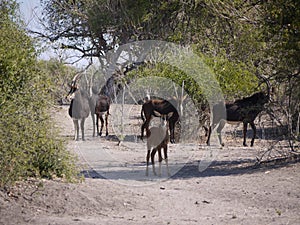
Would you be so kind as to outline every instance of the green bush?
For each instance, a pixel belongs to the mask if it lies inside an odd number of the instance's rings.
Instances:
[[[226,101],[232,101],[244,97],[251,95],[257,91],[259,91],[258,78],[254,75],[253,68],[249,68],[246,64],[239,62],[230,61],[224,57],[220,56],[211,57],[198,53],[198,55],[208,67],[214,73],[215,77],[219,84],[223,94]],[[128,79],[132,79],[134,77],[140,77],[157,76],[166,78],[170,79],[178,85],[181,86],[184,80],[185,90],[194,101],[201,106],[205,103],[205,96],[203,95],[204,91],[202,88],[210,87],[205,85],[200,87],[193,78],[184,73],[180,68],[176,68],[170,65],[165,64],[161,63],[154,64],[150,64],[147,66],[141,67],[138,72],[134,71],[128,76]],[[193,67],[192,63],[191,65],[192,69]]]
[[[76,173],[74,162],[74,158],[66,149],[63,141],[59,139],[52,122],[47,113],[49,109],[49,79],[36,68],[37,63],[36,54],[32,40],[28,37],[15,13],[17,6],[13,1],[5,1],[1,3],[0,24],[0,72],[1,76],[0,81],[0,181],[0,187],[12,185],[16,181],[29,177],[62,177],[68,179],[72,179]]]
[[[249,68],[246,64],[241,62],[231,61],[226,58],[222,56],[206,57],[202,56],[206,64],[211,68],[215,75],[218,81],[223,93],[225,100],[230,101],[234,100],[251,95],[257,91],[258,91],[258,80],[254,73],[253,68]]]

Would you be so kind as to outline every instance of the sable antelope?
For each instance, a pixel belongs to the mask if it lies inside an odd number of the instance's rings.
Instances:
[[[106,137],[108,134],[108,119],[110,104],[110,98],[104,95],[99,94],[99,93],[96,87],[92,87],[92,95],[89,99],[89,102],[91,113],[93,124],[93,136],[95,136],[95,125],[97,128],[97,135],[102,135],[102,131],[104,124],[103,116],[105,113],[106,130]],[[100,118],[101,124],[101,128],[99,133],[99,126],[98,124]],[[96,115],[96,122],[95,119],[95,113]]]
[[[148,169],[150,156],[151,154],[151,160],[153,172],[154,175],[156,175],[155,167],[154,163],[154,159],[156,152],[158,152],[159,162],[159,176],[161,176],[161,163],[163,158],[162,157],[161,149],[165,150],[164,151],[164,155],[167,169],[168,176],[170,174],[168,166],[168,155],[167,157],[168,144],[169,136],[167,127],[168,119],[172,116],[173,112],[171,112],[167,114],[169,115],[162,115],[158,113],[155,115],[160,117],[160,123],[159,127],[151,127],[147,132],[147,158],[146,156],[147,163],[146,172],[146,176],[148,176]]]
[[[106,132],[106,136],[108,136],[108,119],[110,104],[110,98],[104,95],[100,95],[99,93],[96,103],[95,110],[95,114],[97,115],[96,122],[97,130],[97,134],[102,135],[102,131],[104,124],[103,116],[105,113],[105,120]],[[99,133],[99,123],[98,125],[99,120],[100,118],[101,124],[101,128]]]
[[[143,140],[144,133],[144,129],[146,129],[146,132],[149,131],[149,126],[152,116],[157,116],[155,112],[157,112],[161,115],[167,115],[171,112],[172,112],[172,116],[168,117],[170,133],[170,141],[171,143],[175,143],[175,137],[174,133],[175,127],[176,122],[179,120],[179,115],[176,109],[170,102],[166,100],[156,99],[151,99],[146,102],[142,105],[141,116],[143,121],[144,121],[141,128],[141,139]],[[145,119],[143,115],[143,113],[145,115]]]
[[[224,146],[224,143],[222,143],[221,132],[227,122],[230,123],[243,122],[243,145],[247,147],[246,141],[247,125],[249,123],[253,131],[253,136],[251,142],[251,146],[253,146],[256,135],[256,127],[254,121],[259,113],[264,110],[264,105],[269,101],[270,97],[270,83],[266,78],[262,77],[266,83],[268,90],[266,95],[264,92],[259,92],[252,95],[252,96],[237,100],[233,103],[226,103],[224,108],[224,103],[222,102],[213,106],[213,120],[208,132],[207,145],[211,144],[210,143],[210,138],[212,130],[219,124],[217,131],[219,141],[222,146]],[[222,118],[220,111],[222,110],[226,110],[226,118]]]
[[[71,100],[71,103],[69,109],[69,114],[70,116],[73,120],[75,131],[74,139],[77,141],[79,140],[79,119],[80,121],[80,126],[82,133],[82,140],[85,140],[84,135],[84,126],[85,120],[89,115],[90,111],[89,102],[88,98],[89,99],[88,95],[85,91],[80,89],[78,84],[77,83],[82,75],[78,74],[73,78],[71,85],[70,86],[70,90],[67,96],[67,98]]]

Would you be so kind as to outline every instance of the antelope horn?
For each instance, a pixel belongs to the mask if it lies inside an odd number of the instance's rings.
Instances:
[[[79,73],[75,75],[72,81],[71,86],[77,86],[77,81],[80,79],[81,75],[80,73]]]
[[[267,90],[268,96],[269,98],[271,91],[271,85],[269,81],[266,77],[261,75],[257,73],[258,78],[260,78],[265,82],[267,86]]]
[[[72,81],[72,82],[76,82],[80,79],[81,75],[80,73],[79,73],[75,75]]]
[[[260,75],[258,71],[258,68],[261,62],[258,60],[257,59],[254,63],[254,65],[256,68],[256,76],[260,79],[261,79],[266,83],[267,87],[268,98],[269,96],[270,98],[271,89],[271,85],[268,79],[267,78],[267,77]]]

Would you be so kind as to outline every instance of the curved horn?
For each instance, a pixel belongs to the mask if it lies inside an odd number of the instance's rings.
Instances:
[[[270,97],[271,89],[271,85],[269,81],[266,76],[261,75],[257,72],[256,74],[258,78],[262,79],[266,84],[267,86],[267,93],[268,99]]]
[[[268,78],[264,76],[259,74],[258,69],[259,66],[261,62],[259,61],[261,60],[256,60],[254,63],[255,68],[256,66],[256,76],[260,79],[261,79],[266,83],[267,87],[268,98],[270,98],[271,89],[271,85],[268,79],[266,79]]]
[[[81,75],[80,73],[79,73],[75,75],[72,81],[73,82],[75,82],[80,79]]]
[[[77,86],[77,81],[80,79],[81,75],[79,72],[78,74],[76,74],[72,80],[70,87],[71,85],[71,89],[73,87],[77,87],[78,85]]]

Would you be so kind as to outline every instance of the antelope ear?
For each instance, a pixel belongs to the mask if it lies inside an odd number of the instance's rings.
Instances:
[[[172,116],[174,112],[169,112],[167,116],[168,118],[172,117]]]

